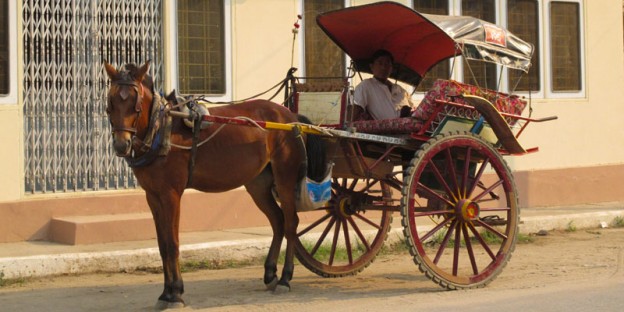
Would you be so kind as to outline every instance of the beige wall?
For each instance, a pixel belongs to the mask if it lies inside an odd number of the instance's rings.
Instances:
[[[592,186],[611,191],[603,196],[573,197],[579,202],[610,200],[624,200],[624,194],[620,195],[617,189],[601,187],[600,183],[612,185],[622,179],[604,172],[624,172],[624,128],[622,121],[624,114],[624,62],[621,6],[619,2],[609,1],[584,1],[586,82],[587,86],[586,99],[533,99],[534,117],[559,116],[559,120],[540,124],[530,125],[520,139],[521,144],[526,147],[540,146],[540,152],[519,157],[507,157],[509,164],[518,174],[520,191],[530,195],[524,203],[534,205],[570,204],[570,201],[539,200],[541,190],[531,185],[547,185],[556,192],[551,193],[562,197],[570,193],[581,194],[574,189],[580,190],[591,180]],[[293,23],[300,12],[300,0],[231,0],[232,38],[232,61],[233,99],[242,99],[266,90],[283,79],[291,64],[292,32]],[[0,150],[0,206],[15,201],[33,200],[33,196],[23,194],[23,134],[21,95],[16,103],[0,104],[0,139],[4,146]],[[78,194],[54,194],[38,195],[37,198],[97,197],[102,195],[101,191]],[[565,182],[565,191],[557,191],[556,179],[565,179],[566,168],[574,168],[574,178]],[[300,45],[296,43],[294,55],[294,67],[300,67]],[[17,81],[21,81],[22,63],[19,57]],[[351,1],[352,5],[369,3],[374,1]],[[17,2],[16,13],[21,11],[20,1],[11,0]],[[17,38],[21,38],[19,18]],[[22,40],[17,40],[19,52]],[[18,84],[18,94],[24,92]],[[164,23],[170,23],[171,19],[166,17]],[[405,4],[409,1],[397,1]]]

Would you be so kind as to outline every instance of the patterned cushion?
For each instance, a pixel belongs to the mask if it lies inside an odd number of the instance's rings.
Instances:
[[[421,129],[423,122],[418,119],[410,117],[401,118],[377,120],[354,121],[352,124],[357,130],[359,132],[375,134],[403,134],[415,132]]]
[[[485,98],[492,102],[500,112],[518,115],[520,115],[528,103],[515,95],[510,95],[503,93],[466,84],[451,80],[443,80],[439,79],[434,82],[433,87],[428,91],[420,104],[413,112],[412,116],[422,120],[428,120],[436,107],[435,99],[442,99],[451,101],[462,104],[467,104],[459,95],[466,94],[477,95]],[[508,122],[512,125],[516,122],[513,118],[507,118]]]

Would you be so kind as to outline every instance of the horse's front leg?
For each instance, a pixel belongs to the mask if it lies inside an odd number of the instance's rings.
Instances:
[[[151,210],[156,227],[158,243],[163,266],[164,280],[164,290],[158,300],[157,307],[161,309],[184,307],[184,302],[181,295],[184,293],[184,287],[179,266],[179,234],[180,200],[181,196],[172,192],[155,193],[147,192],[147,200]]]

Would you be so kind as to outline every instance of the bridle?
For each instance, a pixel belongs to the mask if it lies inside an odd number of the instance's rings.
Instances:
[[[111,123],[112,133],[117,132],[128,132],[132,135],[133,140],[137,132],[137,125],[141,115],[142,111],[142,101],[144,93],[144,88],[142,84],[135,81],[120,80],[122,81],[113,81],[110,83],[122,86],[130,86],[134,88],[137,94],[135,106],[136,117],[132,126],[133,127],[121,127],[113,125],[110,119],[110,106],[112,106],[111,100],[109,96],[108,102],[109,106],[106,111],[106,112],[109,117],[109,122]]]

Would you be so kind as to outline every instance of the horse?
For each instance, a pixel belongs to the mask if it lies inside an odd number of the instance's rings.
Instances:
[[[145,194],[154,220],[164,276],[164,289],[156,305],[161,308],[185,307],[182,297],[184,287],[179,265],[179,237],[180,201],[185,189],[190,188],[205,192],[222,192],[244,186],[256,205],[267,217],[273,232],[272,240],[264,265],[264,283],[267,289],[276,293],[289,292],[294,270],[294,245],[299,220],[296,211],[298,186],[306,174],[306,161],[314,162],[316,157],[307,157],[302,137],[308,146],[317,140],[311,140],[309,135],[281,130],[267,130],[248,126],[214,124],[200,131],[195,139],[201,141],[208,140],[194,151],[195,155],[189,150],[181,147],[193,145],[194,131],[184,124],[181,118],[170,118],[167,126],[165,113],[155,118],[147,112],[153,111],[154,99],[159,96],[154,91],[152,78],[148,75],[149,61],[141,66],[127,64],[119,70],[105,61],[104,67],[110,81],[106,111],[112,128],[113,148],[117,156],[127,160]],[[254,120],[284,123],[297,123],[298,117],[284,106],[266,100],[256,99],[241,103],[210,108],[209,113],[216,116],[233,117],[242,116]],[[286,240],[285,260],[280,278],[277,275],[277,261],[284,236]],[[169,137],[171,144],[165,151],[153,146],[157,140],[161,146],[164,137]],[[176,96],[173,92],[166,97],[168,109],[176,103]],[[167,131],[153,131],[154,119],[163,128],[169,127]],[[273,190],[280,196],[278,205]],[[308,150],[319,150],[318,146]]]

